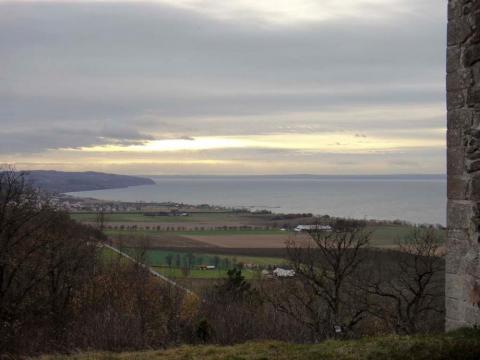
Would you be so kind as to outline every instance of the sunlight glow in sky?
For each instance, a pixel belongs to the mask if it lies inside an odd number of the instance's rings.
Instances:
[[[288,25],[328,20],[334,19],[340,17],[355,17],[362,16],[364,9],[372,6],[383,9],[383,18],[394,9],[398,11],[403,9],[401,2],[394,0],[324,0],[320,1],[316,0],[264,0],[260,1],[256,0],[235,0],[223,1],[201,0],[158,0],[173,6],[182,7],[203,13],[219,19],[228,20],[234,20],[240,17],[255,17],[263,20],[267,22],[279,25]]]
[[[447,0],[197,0],[0,0],[0,163],[12,163],[22,169],[92,170],[138,174],[268,174],[277,173],[355,174],[445,173],[445,76],[446,16]]]
[[[341,17],[358,17],[367,16],[374,17],[378,20],[387,20],[391,16],[400,12],[408,11],[408,7],[400,0],[294,0],[230,0],[226,1],[214,0],[129,0],[125,1],[119,0],[89,0],[84,2],[113,4],[125,2],[136,4],[149,4],[155,3],[192,11],[206,15],[216,19],[228,21],[241,21],[249,18],[259,20],[276,25],[284,25],[305,24],[334,19]],[[62,2],[58,0],[0,0],[0,2],[37,3],[51,3]],[[84,0],[64,0],[65,3],[80,3]],[[371,12],[372,7],[375,11]]]
[[[221,137],[201,137],[193,139],[180,139],[148,141],[144,144],[123,146],[113,145],[86,147],[79,149],[65,149],[65,150],[85,152],[125,152],[140,153],[190,151],[251,148],[260,149],[277,149],[331,153],[347,153],[356,154],[372,152],[386,152],[401,149],[429,147],[439,147],[446,146],[445,141],[440,138],[424,139],[420,141],[415,139],[403,138],[392,139],[370,138],[361,135],[337,134],[320,134],[314,135],[300,134],[276,134],[274,135],[254,135],[246,137],[237,136]]]

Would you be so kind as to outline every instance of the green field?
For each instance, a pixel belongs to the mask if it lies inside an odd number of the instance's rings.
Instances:
[[[113,223],[167,223],[175,221],[176,222],[185,222],[198,221],[192,216],[188,216],[183,217],[179,216],[174,217],[168,216],[145,216],[141,213],[114,213],[110,214],[104,214],[104,222],[108,223],[112,222]],[[75,220],[82,222],[97,222],[97,213],[73,213],[69,215]]]
[[[174,258],[179,254],[182,265],[189,254],[193,255],[198,263],[201,259],[201,265],[212,265],[215,263],[214,259],[216,255],[211,254],[194,254],[182,252],[178,252],[158,250],[147,250],[146,255],[146,259],[139,258],[137,249],[121,249],[122,251],[139,260],[149,265],[156,271],[170,278],[193,279],[218,279],[227,277],[227,269],[233,267],[235,263],[241,262],[250,264],[269,265],[282,264],[286,260],[278,258],[234,256],[217,255],[220,260],[220,265],[217,269],[211,270],[200,270],[197,264],[186,273],[181,267],[174,266],[169,267],[166,259],[169,255]],[[102,260],[108,263],[119,261],[124,264],[130,263],[130,260],[116,253],[108,248],[101,248],[98,253]],[[260,276],[260,270],[243,269],[242,272],[246,279],[254,279]],[[223,261],[228,258],[229,260],[229,268],[222,267]]]
[[[108,223],[165,223],[196,222],[200,223],[219,222],[223,221],[232,222],[250,216],[243,214],[228,212],[192,213],[188,216],[146,216],[139,212],[121,212],[117,213],[104,213],[104,221]],[[90,212],[88,213],[71,213],[70,216],[75,220],[82,222],[97,222],[97,213]],[[261,215],[254,215],[257,217],[261,219]]]
[[[222,279],[227,277],[227,270],[205,270],[193,269],[189,271],[186,275],[183,270],[178,268],[153,267],[154,270],[170,278],[177,279]],[[248,280],[255,279],[260,277],[260,271],[251,270],[243,269],[241,274]]]
[[[372,232],[371,237],[371,246],[392,246],[397,245],[399,241],[407,237],[412,233],[413,227],[409,225],[380,225],[376,226],[367,226],[366,231]],[[438,235],[440,239],[444,242],[446,238],[446,231],[438,230]]]
[[[173,266],[181,267],[186,258],[193,255],[194,265],[216,265],[216,261],[220,264],[224,263],[227,258],[229,263],[230,264],[240,263],[247,264],[253,264],[262,266],[275,265],[279,265],[285,263],[285,259],[274,257],[241,256],[216,254],[202,253],[194,253],[187,251],[171,251],[159,249],[146,249],[144,255],[146,263],[154,267],[164,266],[168,266],[168,257],[171,257]],[[139,250],[134,248],[122,248],[123,251],[134,257],[138,258],[141,254]],[[176,265],[177,256],[181,263]]]
[[[258,270],[264,268],[284,265],[287,261],[280,249],[258,249],[242,246],[242,240],[237,238],[238,249],[225,248],[224,251],[217,247],[213,250],[206,248],[202,250],[203,244],[195,239],[189,240],[189,236],[217,237],[242,236],[249,240],[261,235],[278,235],[281,240],[289,233],[275,229],[264,230],[244,229],[227,229],[213,230],[164,231],[153,229],[123,229],[111,229],[104,231],[107,235],[113,238],[125,235],[132,238],[125,243],[124,251],[168,276],[179,278],[185,278],[185,269],[190,269],[187,277],[194,279],[212,279],[226,277],[226,270],[238,264],[251,264],[259,269],[251,270],[244,269],[246,278],[253,278],[258,275]],[[139,213],[117,213],[108,215],[105,220],[118,223],[118,227],[136,223],[164,221],[166,227],[170,221],[198,221],[192,224],[195,228],[208,227],[208,221],[217,220],[216,226],[229,226],[227,221],[233,221],[248,220],[252,215],[228,213],[201,213],[186,217],[149,217]],[[413,230],[412,226],[406,225],[383,224],[368,226],[366,230],[371,232],[371,245],[378,247],[395,247],[400,240],[408,236]],[[139,257],[139,248],[135,248],[143,243],[141,238],[150,238],[152,248],[148,248],[143,255]],[[96,214],[90,213],[71,215],[79,221],[92,221],[96,220]],[[216,270],[199,270],[200,265],[214,265]],[[113,258],[118,256],[102,249],[104,258]],[[439,235],[444,241],[445,231],[439,231]],[[207,223],[199,223],[205,220]]]

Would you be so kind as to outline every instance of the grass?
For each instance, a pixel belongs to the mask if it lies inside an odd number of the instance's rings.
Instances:
[[[100,259],[101,262],[105,264],[111,264],[118,263],[122,265],[126,265],[131,263],[131,260],[130,260],[123,256],[106,247],[103,247],[98,249],[98,255],[97,255]]]
[[[222,269],[218,270],[204,270],[194,269],[189,272],[186,277],[180,268],[177,268],[153,267],[154,270],[170,278],[179,279],[220,279],[227,278],[227,271]],[[255,279],[259,278],[260,275],[259,271],[250,270],[244,269],[241,274],[248,280]]]
[[[221,212],[217,213],[214,212],[210,213],[192,213],[188,216],[145,216],[140,212],[121,212],[117,213],[106,213],[104,219],[105,222],[110,223],[122,223],[126,224],[131,222],[136,223],[173,223],[186,222],[213,223],[221,221],[236,221],[246,217],[247,215],[235,213],[225,213]],[[91,212],[87,213],[71,213],[70,216],[75,220],[82,222],[97,222],[97,213]],[[256,214],[255,217],[260,217]]]
[[[98,249],[98,255],[97,255],[100,259],[106,263],[110,263],[115,261],[121,258],[123,259],[125,257],[121,257],[119,254],[110,249],[106,247],[102,247]],[[124,259],[127,261],[129,260]]]
[[[147,223],[167,223],[190,222],[198,220],[193,216],[185,217],[175,216],[177,217],[163,216],[145,216],[141,213],[114,213],[112,214],[105,214],[104,219],[106,223]],[[70,213],[71,218],[80,222],[97,222],[97,213]]]
[[[217,360],[311,360],[315,359],[322,360],[476,360],[480,359],[480,330],[465,329],[447,334],[423,336],[397,336],[375,337],[349,341],[327,341],[313,345],[302,345],[268,341],[264,342],[251,342],[239,345],[223,347],[219,346],[185,346],[164,350],[121,353],[95,353],[77,354],[69,356],[43,356],[41,360],[56,360],[67,359],[88,360],[92,359],[105,360],[121,359],[170,360],[188,360],[192,359]]]
[[[150,265],[154,270],[168,277],[174,278],[191,279],[216,279],[225,278],[227,270],[223,268],[219,268],[214,270],[201,270],[196,268],[189,271],[187,276],[183,273],[181,267],[167,267],[167,256],[171,254],[174,260],[178,253],[181,257],[181,261],[183,264],[184,258],[189,252],[178,252],[153,249],[151,250],[146,250],[146,263]],[[229,267],[233,266],[234,262],[240,262],[252,264],[271,265],[282,264],[286,260],[279,258],[256,257],[240,256],[223,256],[221,255],[193,253],[198,263],[200,259],[202,265],[213,265],[215,256],[220,257],[220,264],[222,264],[226,258],[229,259]],[[129,263],[129,260],[107,248],[101,248],[99,256],[107,263],[116,261],[120,259],[121,263]],[[242,272],[246,279],[254,279],[259,277],[259,271],[255,270],[244,269]],[[136,252],[134,248],[125,248],[121,250],[135,258]]]
[[[412,226],[406,225],[380,225],[378,226],[368,226],[365,230],[372,232],[371,243],[374,246],[390,246],[397,245],[398,241],[410,235],[413,229]],[[446,231],[438,230],[439,237],[445,242],[446,236]]]
[[[195,257],[197,265],[215,265],[215,258],[219,258],[221,262],[227,258],[230,262],[236,261],[238,263],[264,265],[275,265],[286,262],[284,259],[275,257],[245,256],[215,254],[203,253],[193,253],[189,251],[173,251],[158,249],[146,249],[145,254],[146,262],[153,266],[168,266],[168,257],[171,256],[174,263],[178,254],[181,258],[181,261],[187,255],[191,254]],[[140,253],[134,248],[122,248],[122,250],[133,256]]]

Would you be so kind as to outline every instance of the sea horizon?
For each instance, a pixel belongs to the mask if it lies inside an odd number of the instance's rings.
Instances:
[[[447,173],[419,173],[397,174],[310,174],[306,173],[304,174],[300,173],[284,174],[276,173],[274,174],[123,174],[121,175],[147,177],[237,177],[280,177],[301,177],[328,178],[346,177],[344,178],[432,178],[447,179]]]
[[[67,193],[74,196],[89,197],[112,201],[145,202],[172,202],[196,205],[205,204],[234,208],[243,208],[253,210],[269,210],[275,213],[311,213],[315,215],[327,215],[341,217],[387,220],[400,220],[413,223],[446,224],[446,177],[441,174],[423,174],[419,175],[333,175],[249,175],[234,176],[202,175],[163,175],[149,176],[156,184],[125,188]]]

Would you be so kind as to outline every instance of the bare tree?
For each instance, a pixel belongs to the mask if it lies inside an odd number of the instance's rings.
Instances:
[[[100,209],[96,214],[96,224],[99,230],[102,231],[104,230],[105,226],[105,210],[103,206],[102,205]]]
[[[441,255],[441,240],[437,229],[429,228],[422,228],[416,227],[412,233],[399,244],[399,252],[393,257],[393,261],[380,263],[374,275],[370,276],[368,284],[368,292],[373,300],[369,307],[370,313],[384,321],[394,332],[401,334],[411,334],[423,330],[427,330],[435,317],[439,318],[443,311],[444,285],[444,262]]]
[[[62,336],[68,323],[72,318],[70,303],[78,289],[93,275],[97,259],[98,243],[105,240],[102,234],[96,229],[82,225],[71,220],[68,215],[60,212],[54,214],[55,220],[55,226],[51,228],[46,236],[47,240],[43,250],[44,267],[47,275],[45,284],[47,308],[52,325],[53,337],[57,339]]]
[[[95,258],[96,243],[101,237],[92,229],[74,222],[69,216],[52,206],[47,196],[43,195],[28,184],[24,174],[8,168],[0,173],[0,351],[7,349],[15,349],[17,342],[22,340],[21,332],[28,327],[24,324],[41,322],[43,327],[51,327],[58,335],[66,319],[66,310],[74,290],[80,283],[85,269],[89,269]]]
[[[206,290],[204,294],[204,300],[201,305],[201,312],[207,321],[211,331],[212,340],[222,344],[230,344],[236,342],[243,342],[257,338],[261,336],[263,324],[266,320],[263,304],[258,292],[244,277],[240,268],[233,268],[227,271],[227,278],[211,288]]]
[[[368,246],[370,235],[365,229],[364,224],[360,222],[338,220],[332,227],[331,231],[323,230],[319,227],[308,232],[309,241],[290,240],[287,246],[287,252],[290,264],[296,275],[296,279],[284,280],[284,296],[279,296],[271,299],[277,308],[302,322],[312,330],[312,340],[327,337],[332,337],[338,334],[348,334],[363,318],[366,313],[366,308],[358,300],[358,296],[364,296],[364,292],[354,284],[356,273],[364,259],[364,249]]]
[[[39,193],[27,185],[24,174],[16,172],[10,167],[0,173],[0,314],[1,332],[8,332],[0,337],[8,342],[10,334],[21,315],[25,315],[26,299],[30,292],[35,290],[46,275],[41,270],[42,263],[38,257],[39,252],[48,240],[43,236],[45,230],[50,224],[50,216],[48,216],[51,212],[49,204],[41,198]]]

